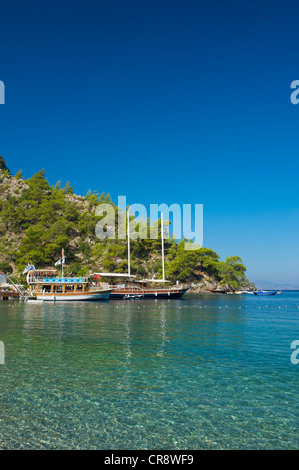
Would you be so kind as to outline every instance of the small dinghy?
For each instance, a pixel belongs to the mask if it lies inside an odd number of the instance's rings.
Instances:
[[[144,295],[142,294],[127,294],[122,298],[125,300],[129,300],[140,299],[144,298]]]
[[[257,295],[273,295],[277,294],[277,291],[254,291],[254,294]]]

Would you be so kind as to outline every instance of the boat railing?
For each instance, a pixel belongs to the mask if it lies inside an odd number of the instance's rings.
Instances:
[[[116,291],[125,289],[127,293],[134,294],[142,294],[144,293],[144,289],[138,286],[127,285],[123,284],[124,285],[111,285],[108,287],[113,288],[113,291]],[[152,287],[152,290],[156,290],[160,291],[161,290],[169,292],[175,292],[180,291],[183,289],[187,289],[190,287],[186,285],[174,285],[176,286],[165,287],[167,286],[159,287]]]
[[[109,286],[112,287],[114,291],[121,290],[125,288],[126,289],[126,293],[131,294],[144,294],[144,290],[140,287],[139,286],[125,285],[119,286],[121,285],[116,285],[118,286]]]
[[[187,289],[190,287],[186,285],[174,285],[176,286],[172,286],[166,287],[168,286],[151,287],[151,290],[161,290],[169,292],[173,292],[180,291],[183,289]]]
[[[44,277],[40,276],[30,275],[28,279],[28,282],[33,284],[34,283],[42,283],[47,284],[56,283],[54,284],[61,283],[72,283],[70,284],[79,283],[85,283],[89,282],[89,281],[88,277],[66,277],[62,278],[54,277]]]
[[[136,294],[144,294],[144,290],[138,286],[129,286],[129,293]]]

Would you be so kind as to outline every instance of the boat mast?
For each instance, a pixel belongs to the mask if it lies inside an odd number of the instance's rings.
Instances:
[[[64,262],[64,249],[62,249],[62,256],[61,260],[62,270],[62,279],[64,276],[64,272],[63,268]]]
[[[130,264],[130,233],[129,222],[129,211],[127,211],[127,228],[128,244],[128,270],[129,280],[130,278],[131,271]]]
[[[165,276],[164,261],[164,233],[163,218],[163,214],[161,211],[161,234],[162,252],[162,271],[163,281],[165,280]]]

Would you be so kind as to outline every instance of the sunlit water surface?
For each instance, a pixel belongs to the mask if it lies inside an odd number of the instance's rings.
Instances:
[[[299,366],[291,363],[291,342],[299,338],[299,292],[287,292],[271,297],[259,297],[251,295],[217,295],[190,297],[180,300],[163,300],[105,301],[93,303],[47,303],[35,305],[23,302],[0,301],[0,339],[5,345],[5,364],[0,366],[0,449],[273,449],[295,449],[299,447],[299,399],[298,388]]]

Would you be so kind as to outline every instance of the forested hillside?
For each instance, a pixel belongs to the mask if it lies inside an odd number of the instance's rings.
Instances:
[[[99,240],[95,233],[95,227],[100,218],[95,215],[96,206],[104,201],[113,204],[109,195],[88,191],[85,197],[76,195],[70,183],[61,188],[60,181],[53,187],[48,183],[44,170],[39,171],[29,179],[22,179],[22,170],[13,177],[1,156],[0,159],[0,270],[20,275],[29,261],[37,268],[52,267],[59,258],[63,247],[67,262],[65,269],[66,274],[80,275],[95,271],[116,272],[127,272],[127,240]],[[202,284],[203,288],[212,287],[218,283],[227,284],[234,289],[250,286],[245,274],[246,269],[239,256],[232,256],[221,262],[220,256],[211,249],[205,247],[195,251],[184,250],[184,241],[178,242],[173,239],[165,240],[165,273],[167,279],[187,283]],[[148,277],[161,277],[162,268],[161,261],[161,239],[131,240],[131,272],[141,278]]]

